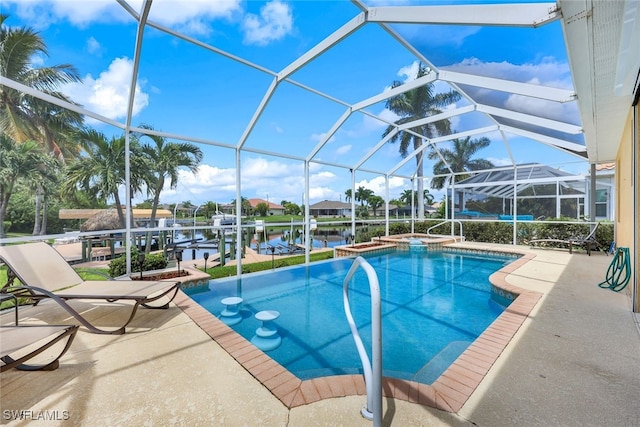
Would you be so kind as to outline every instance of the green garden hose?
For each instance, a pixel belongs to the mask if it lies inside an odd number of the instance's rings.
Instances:
[[[623,247],[618,248],[610,265],[607,271],[606,278],[604,282],[599,283],[598,287],[607,288],[618,293],[627,286],[631,276],[631,269],[629,252],[629,248]]]

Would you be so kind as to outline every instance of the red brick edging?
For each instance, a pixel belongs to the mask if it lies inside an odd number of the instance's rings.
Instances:
[[[530,291],[508,284],[506,276],[533,258],[534,254],[520,253],[521,257],[495,273],[489,279],[496,288],[518,296],[509,306],[456,360],[432,385],[387,377],[383,378],[383,396],[432,407],[449,412],[458,412],[478,386],[523,323],[542,295],[538,292]],[[304,381],[299,379],[262,351],[180,291],[174,301],[187,315],[287,407],[292,408],[330,398],[352,395],[367,395],[363,375],[346,375],[322,377]]]

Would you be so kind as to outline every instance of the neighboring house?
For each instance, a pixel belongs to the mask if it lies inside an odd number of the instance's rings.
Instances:
[[[268,215],[285,215],[285,208],[281,205],[269,202],[269,201],[257,198],[247,199],[254,210],[258,204],[263,203],[267,204],[269,206]]]
[[[351,203],[347,203],[339,201],[330,201],[326,200],[314,204],[309,206],[309,211],[311,216],[318,217],[351,217]]]
[[[398,218],[402,217],[403,218],[411,218],[411,205],[405,205],[401,207],[398,207],[394,205],[390,204],[389,207],[389,216]],[[425,204],[424,206],[425,216],[429,217],[433,215],[437,210],[438,203],[431,206]],[[416,218],[417,216],[417,206],[415,206],[416,212]]]
[[[351,203],[349,203],[338,201],[326,201],[319,202],[310,206],[310,215],[316,217],[351,217]],[[389,218],[411,217],[411,207],[409,206],[399,207],[390,203],[389,208]],[[384,205],[377,210],[377,217],[385,217],[385,210]],[[425,213],[428,215],[435,211],[435,209],[425,205]],[[371,217],[373,215],[373,210],[369,208],[368,211]],[[360,205],[356,205],[356,211],[359,206]]]
[[[604,163],[602,164],[596,165],[596,183],[597,181],[595,199],[595,220],[613,220],[615,217],[615,163]]]

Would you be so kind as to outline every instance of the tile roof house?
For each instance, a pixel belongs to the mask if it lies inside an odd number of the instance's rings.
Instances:
[[[268,215],[284,215],[285,211],[284,207],[278,204],[272,203],[266,200],[258,198],[247,199],[254,210],[258,204],[263,203],[267,204],[269,206]]]

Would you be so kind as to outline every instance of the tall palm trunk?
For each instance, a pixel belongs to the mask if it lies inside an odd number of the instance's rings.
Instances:
[[[4,222],[10,198],[12,194],[12,190],[14,187],[16,179],[14,178],[10,178],[0,183],[0,238],[6,237],[5,235]]]
[[[8,202],[11,194],[7,192],[0,192],[0,238],[5,238],[4,220],[6,216],[6,211],[8,206]]]
[[[157,208],[159,203],[160,193],[164,185],[164,176],[160,176],[156,185],[156,190],[154,191],[154,195],[151,212],[150,219],[150,227],[155,227],[155,221],[157,212]],[[148,233],[146,239],[147,243],[145,249],[145,253],[149,255],[151,248],[151,233]]]
[[[122,207],[118,192],[119,191],[115,191],[114,194],[114,199],[116,207],[116,211],[119,219],[120,225],[122,227],[123,227],[125,223],[125,219],[123,211],[122,212]]]
[[[46,235],[47,233],[47,226],[48,204],[48,199],[45,193],[43,196],[42,206],[41,204],[42,210],[42,215],[41,226],[40,235]]]
[[[40,235],[41,229],[41,220],[40,218],[42,206],[42,196],[41,194],[42,190],[39,184],[36,189],[35,203],[34,224],[32,235]]]

